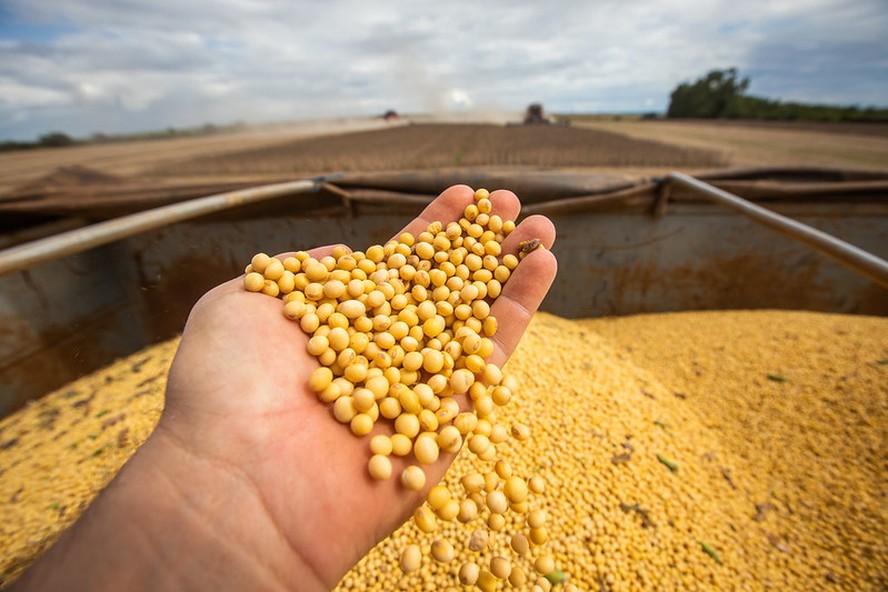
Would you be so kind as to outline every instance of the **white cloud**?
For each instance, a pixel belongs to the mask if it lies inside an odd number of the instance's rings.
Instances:
[[[48,31],[44,39],[0,38],[0,123],[0,136],[32,137],[62,123],[69,133],[113,132],[240,120],[290,119],[311,116],[374,114],[391,107],[401,112],[461,110],[478,107],[520,110],[530,101],[542,101],[548,110],[663,110],[676,83],[697,78],[711,69],[735,66],[753,78],[752,92],[777,94],[782,98],[858,103],[884,103],[888,93],[888,41],[888,11],[883,0],[605,0],[592,3],[561,0],[517,6],[504,0],[481,3],[462,0],[440,3],[399,0],[372,7],[359,1],[158,0],[148,3],[135,0],[7,0],[3,8],[33,29],[42,25]]]
[[[0,81],[0,110],[4,111],[15,112],[27,107],[40,107],[63,104],[67,102],[68,97],[67,93],[47,88],[35,87],[21,83],[13,79],[2,77]],[[20,114],[17,120],[22,120],[25,116]]]

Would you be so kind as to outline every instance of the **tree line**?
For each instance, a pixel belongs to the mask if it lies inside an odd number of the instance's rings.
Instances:
[[[740,78],[736,67],[723,70],[713,70],[693,83],[685,82],[678,85],[671,94],[667,117],[676,118],[737,119],[819,121],[836,122],[888,122],[888,108],[842,106],[781,101],[746,95],[750,82],[748,77]]]
[[[209,135],[229,131],[237,131],[247,128],[246,124],[242,122],[237,122],[229,125],[216,125],[209,123],[193,128],[169,128],[159,131],[140,132],[111,135],[98,132],[88,138],[82,139],[74,138],[65,133],[57,131],[50,132],[39,136],[36,141],[0,141],[0,152],[41,148],[52,148],[91,144],[100,144],[116,142],[161,139],[175,137],[185,137]]]

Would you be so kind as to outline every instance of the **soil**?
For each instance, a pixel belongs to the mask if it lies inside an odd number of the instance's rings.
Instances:
[[[619,167],[628,166],[709,167],[724,166],[728,161],[716,151],[676,147],[664,143],[631,138],[612,132],[557,126],[503,126],[476,124],[417,124],[384,129],[297,140],[235,153],[197,158],[162,168],[165,174],[192,175],[263,173],[312,173],[348,171],[373,171],[399,169],[422,169],[444,167],[518,165],[540,167]]]

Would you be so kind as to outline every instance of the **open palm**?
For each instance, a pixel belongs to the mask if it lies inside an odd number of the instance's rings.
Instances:
[[[319,363],[306,352],[307,337],[297,324],[282,316],[282,301],[243,290],[240,278],[214,288],[198,302],[191,314],[170,375],[165,412],[158,429],[174,438],[188,453],[217,464],[248,485],[290,549],[304,561],[321,587],[332,588],[350,566],[404,521],[421,502],[427,490],[441,478],[454,456],[444,454],[434,466],[426,467],[427,485],[421,493],[404,491],[396,478],[376,482],[368,476],[369,438],[356,438],[307,387],[307,378]],[[501,365],[510,355],[554,278],[557,262],[548,250],[537,250],[522,260],[492,308],[500,326],[492,361]],[[434,219],[446,223],[459,218],[474,192],[466,186],[454,186],[444,192],[404,230],[418,234]],[[547,219],[536,215],[523,221],[504,243],[504,252],[514,252],[519,241],[538,237],[547,248],[554,242],[554,229]],[[495,212],[505,219],[516,219],[521,204],[511,191],[495,191],[491,196]],[[310,251],[316,259],[330,253],[332,245]],[[411,460],[395,459],[395,476]],[[392,431],[381,421],[372,433]]]

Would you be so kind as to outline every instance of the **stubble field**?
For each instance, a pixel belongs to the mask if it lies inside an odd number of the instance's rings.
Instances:
[[[138,179],[239,181],[261,183],[331,172],[393,170],[457,167],[512,166],[593,171],[616,171],[634,174],[661,174],[677,169],[693,173],[715,168],[766,165],[789,165],[867,168],[888,168],[888,126],[876,124],[817,124],[577,119],[570,127],[554,126],[521,127],[484,124],[388,123],[372,119],[313,122],[206,136],[134,141],[0,153],[0,196],[14,194],[15,189],[38,181],[62,167],[80,166],[108,175]]]

